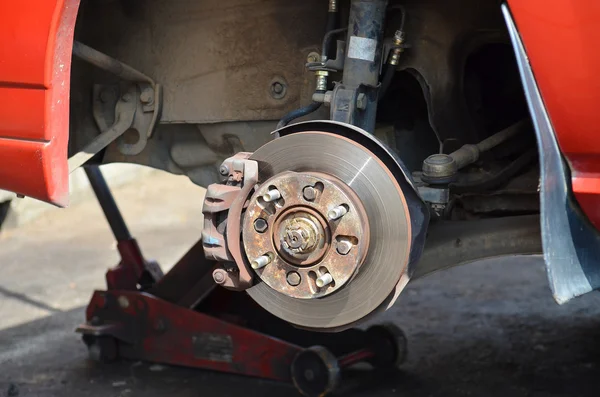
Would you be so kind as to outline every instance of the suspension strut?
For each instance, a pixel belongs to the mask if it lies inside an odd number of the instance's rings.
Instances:
[[[331,104],[331,120],[352,124],[372,133],[374,131],[376,114],[383,45],[383,34],[387,0],[352,0],[350,10],[342,83],[334,89]]]

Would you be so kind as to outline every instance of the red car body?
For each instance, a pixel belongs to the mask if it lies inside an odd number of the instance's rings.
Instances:
[[[79,0],[49,0],[20,2],[6,1],[0,3],[0,118],[0,188],[63,206],[67,205],[69,189],[68,180],[67,151],[69,132],[69,104],[71,56],[74,28],[79,4]]]

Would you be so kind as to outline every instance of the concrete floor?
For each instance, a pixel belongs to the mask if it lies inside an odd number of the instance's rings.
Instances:
[[[600,295],[593,293],[560,307],[552,301],[541,259],[530,257],[479,263],[433,275],[409,285],[393,309],[380,316],[376,321],[392,321],[403,327],[409,338],[409,358],[401,371],[394,374],[360,373],[364,381],[359,386],[349,382],[343,396],[503,396],[600,396]],[[86,350],[73,330],[84,317],[84,308],[93,288],[102,288],[104,270],[118,261],[111,235],[95,201],[88,201],[65,210],[56,210],[20,229],[0,234],[0,396],[178,396],[296,396],[293,388],[280,384],[236,376],[137,362],[122,362],[104,365],[88,361]],[[116,189],[115,195],[146,255],[166,264],[175,262],[200,235],[203,191],[182,178],[159,174],[143,181]]]

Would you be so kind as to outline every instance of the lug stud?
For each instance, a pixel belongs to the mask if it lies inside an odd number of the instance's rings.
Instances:
[[[251,267],[256,270],[262,268],[271,262],[271,257],[268,255],[264,255],[260,257],[251,262]]]
[[[335,220],[339,219],[345,215],[348,211],[346,207],[342,205],[340,205],[330,210],[327,215],[329,219],[330,220]]]
[[[264,201],[267,202],[271,202],[281,198],[281,194],[277,189],[273,189],[271,190],[270,190],[262,196]]]
[[[333,279],[330,273],[326,273],[322,275],[316,280],[316,283],[317,287],[321,288],[332,283],[333,281]]]

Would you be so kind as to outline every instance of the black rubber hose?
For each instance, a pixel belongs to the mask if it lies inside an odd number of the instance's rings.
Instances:
[[[395,65],[387,64],[381,82],[381,86],[379,92],[379,100],[384,97],[392,81],[396,71]],[[401,22],[399,28],[399,30],[403,32],[404,30],[406,19],[406,11],[403,5],[394,5],[389,7],[389,10],[399,10],[401,13]]]
[[[337,17],[338,13],[336,12],[330,12],[332,11],[328,12],[326,30],[326,32],[332,31],[332,30],[336,29],[337,25]]]
[[[384,72],[378,96],[378,100],[381,100],[385,95],[390,86],[396,71],[396,69],[395,65],[387,64]]]
[[[278,123],[276,129],[282,128],[288,125],[292,121],[296,119],[307,115],[317,110],[321,107],[322,103],[318,102],[313,102],[306,106],[292,111],[285,115]]]

